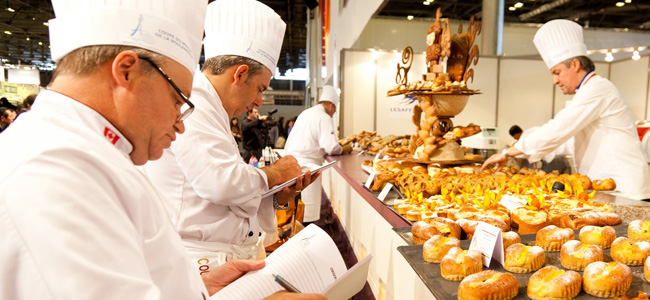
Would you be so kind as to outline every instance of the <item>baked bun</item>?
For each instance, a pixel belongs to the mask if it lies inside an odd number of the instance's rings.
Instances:
[[[488,216],[497,218],[501,220],[505,223],[508,228],[510,228],[511,224],[511,219],[509,213],[501,210],[495,209],[487,209],[481,214]]]
[[[497,218],[488,216],[480,215],[476,215],[464,219],[460,219],[455,222],[463,229],[463,231],[466,233],[467,239],[472,239],[474,233],[479,222],[484,222],[499,228],[504,232],[509,230],[509,227],[501,220]]]
[[[592,185],[594,190],[605,191],[614,190],[616,189],[616,185],[615,181],[611,178],[607,178],[609,179],[601,180],[593,180]]]
[[[422,211],[418,208],[412,208],[411,210],[407,211],[406,215],[406,219],[409,221],[420,221],[422,218]]]
[[[650,300],[644,292],[640,291],[638,291],[637,295],[634,297],[628,297],[627,295],[623,295],[622,298],[616,297],[612,298],[612,300]]]
[[[393,204],[393,208],[397,211],[400,205],[401,205],[407,202],[407,200],[405,199],[398,199],[394,200]]]
[[[520,207],[513,210],[512,215],[512,221],[517,224],[519,228],[517,232],[521,235],[526,234],[530,234],[535,233],[546,226],[550,225],[549,215],[543,210],[530,210],[524,207]]]
[[[566,228],[559,228],[554,225],[548,225],[537,232],[536,239],[536,245],[542,248],[548,252],[552,252],[559,251],[563,244],[568,241],[574,239],[574,234],[573,230]]]
[[[508,231],[510,232],[503,233],[502,236],[504,251],[511,245],[518,243],[521,243],[521,240],[520,235],[513,231]]]
[[[457,223],[450,219],[441,217],[437,217],[430,216],[432,217],[427,217],[422,220],[435,227],[439,230],[441,235],[449,237],[453,237],[459,239],[460,239],[461,235],[461,227]]]
[[[603,262],[593,262],[586,267],[583,273],[583,288],[585,292],[596,297],[607,298],[623,295],[630,287],[632,280],[632,270],[626,265],[619,262],[612,261],[607,263]]]
[[[441,233],[436,227],[426,223],[422,221],[418,221],[412,224],[411,231],[412,235],[414,244],[422,244],[435,235],[440,235]]]
[[[628,238],[638,241],[646,241],[650,242],[650,221],[635,220],[629,223],[628,230]]]
[[[643,265],[647,257],[650,256],[650,243],[642,241],[640,242],[636,242],[632,240],[625,237],[619,237],[612,242],[611,251],[611,255],[612,259],[618,262],[628,265],[638,266]]]
[[[440,264],[442,277],[447,280],[454,281],[460,281],[469,275],[482,271],[482,253],[476,250],[463,250],[459,247],[452,247],[443,258]]]
[[[553,266],[548,266],[539,270],[532,275],[528,282],[527,293],[528,297],[534,300],[569,300],[574,298],[580,293],[582,285],[582,278],[580,274],[574,271],[566,271]]]
[[[580,230],[579,236],[579,240],[583,243],[588,244],[597,245],[605,249],[610,248],[612,243],[616,237],[616,231],[613,227],[609,226],[600,227],[588,225],[584,227]]]
[[[487,270],[470,275],[461,281],[458,290],[458,300],[504,300],[511,299],[517,296],[518,292],[518,282],[514,275],[507,273],[502,273],[492,270]]]
[[[574,208],[564,213],[560,220],[560,227],[575,229],[580,229],[588,225],[599,226],[612,226],[622,224],[622,219],[617,214],[610,212],[605,212],[590,208]]]
[[[455,220],[461,219],[465,219],[472,216],[481,214],[481,212],[478,208],[470,206],[464,206],[454,213],[453,218]]]
[[[545,264],[545,254],[543,248],[536,246],[527,246],[520,243],[516,243],[508,247],[505,251],[505,262],[504,269],[514,273],[529,273],[537,270]]]
[[[412,210],[414,206],[415,205],[413,205],[409,203],[405,202],[399,205],[398,204],[397,210],[398,214],[402,215],[406,215],[408,211]]]
[[[647,258],[646,259],[644,265],[644,277],[646,281],[650,283],[650,256]]]
[[[571,240],[564,244],[561,249],[561,265],[568,269],[579,271],[583,271],[586,266],[593,262],[603,260],[603,251],[601,247],[596,245],[586,244],[576,240]]]
[[[440,263],[442,259],[452,247],[460,247],[460,240],[452,237],[445,237],[441,235],[435,235],[425,242],[423,246],[423,257],[426,262],[433,263]]]

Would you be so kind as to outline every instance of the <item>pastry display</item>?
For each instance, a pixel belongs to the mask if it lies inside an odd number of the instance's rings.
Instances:
[[[422,219],[422,215],[423,211],[415,207],[405,213],[408,221],[419,221]]]
[[[459,239],[461,238],[461,227],[454,221],[447,218],[430,216],[431,217],[424,217],[423,220],[427,223],[435,227],[439,230],[441,235],[449,237],[453,237]]]
[[[596,297],[607,298],[623,295],[630,287],[632,280],[632,271],[628,266],[622,263],[613,261],[608,263],[602,262],[593,262],[586,267],[583,273],[583,288],[585,292]]]
[[[611,246],[611,256],[613,260],[620,262],[627,265],[638,266],[643,265],[648,256],[650,256],[650,243],[644,241],[636,242],[632,240],[625,237],[619,237],[615,239]]]
[[[562,228],[580,229],[587,225],[600,226],[613,226],[622,224],[622,219],[616,214],[612,212],[599,211],[599,210],[591,208],[576,208],[568,211],[563,214],[560,220],[560,224]]]
[[[454,281],[460,281],[469,275],[482,271],[483,264],[482,259],[482,255],[479,251],[473,250],[463,250],[459,247],[452,247],[443,258],[440,264],[442,277],[447,280]]]
[[[603,261],[603,250],[599,245],[586,244],[576,240],[570,240],[561,247],[561,265],[568,269],[579,271],[583,271],[586,266],[593,262],[599,261]]]
[[[594,180],[592,183],[593,189],[596,190],[607,191],[614,190],[616,189],[616,185],[615,181],[611,178],[607,178],[609,179],[601,180]]]
[[[499,228],[504,232],[508,231],[510,228],[501,220],[494,217],[487,216],[481,215],[476,215],[464,219],[460,219],[455,222],[462,228],[465,233],[467,237],[467,239],[471,239],[473,236],[477,226],[478,226],[479,222],[483,222]]]
[[[502,300],[511,299],[517,296],[519,287],[518,282],[514,275],[507,273],[503,273],[492,270],[487,270],[470,275],[461,281],[458,290],[458,300]]]
[[[445,237],[441,235],[435,235],[425,242],[423,246],[423,257],[426,262],[433,263],[440,263],[442,259],[452,247],[460,247],[460,240],[452,237]]]
[[[537,270],[545,264],[545,252],[541,247],[535,246],[527,246],[520,243],[516,243],[508,247],[505,251],[505,262],[504,269],[511,272],[518,273],[529,273]]]
[[[614,228],[610,226],[601,227],[588,225],[582,228],[579,233],[579,240],[583,243],[588,244],[597,245],[605,249],[609,248],[616,237],[616,232]]]
[[[581,292],[582,282],[582,278],[580,274],[574,271],[566,271],[553,266],[548,266],[539,270],[532,275],[528,281],[527,292],[528,297],[534,300],[569,300],[574,298]]]
[[[510,232],[503,233],[502,236],[504,251],[511,245],[518,243],[521,243],[521,239],[520,235],[513,231],[508,231]]]
[[[628,238],[638,241],[646,241],[650,242],[650,221],[633,220],[635,221],[630,222],[628,226]]]
[[[512,219],[514,223],[518,225],[518,234],[530,234],[535,233],[550,224],[550,220],[547,212],[543,210],[532,210],[525,207],[521,207],[516,209],[512,212]]]
[[[440,235],[441,233],[436,227],[427,223],[423,221],[416,221],[411,227],[411,231],[413,239],[414,244],[423,244],[432,237],[436,235]]]
[[[559,251],[563,244],[568,241],[574,239],[574,234],[573,230],[566,228],[559,228],[553,225],[550,225],[543,228],[537,232],[536,237],[536,245],[543,248],[546,252]]]

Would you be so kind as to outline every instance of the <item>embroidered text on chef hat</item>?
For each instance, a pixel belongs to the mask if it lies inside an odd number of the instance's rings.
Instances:
[[[340,99],[336,90],[333,86],[329,85],[325,85],[324,87],[323,85],[321,96],[320,94],[319,102],[326,101],[332,102],[333,104],[338,105]]]
[[[582,27],[578,24],[572,21],[566,20],[553,20],[544,24],[536,33],[533,41],[538,51],[549,69],[564,60],[578,56],[586,56],[587,52],[586,45],[584,44]]]
[[[267,6],[257,1],[251,0],[218,0],[209,4],[205,24],[205,32],[204,47],[206,59],[222,55],[236,55],[250,58],[266,66],[274,76],[279,57],[286,27],[280,16]]]
[[[86,46],[97,45],[125,45],[138,47],[159,53],[177,61],[194,73],[200,56],[203,27],[207,2],[206,0],[138,0],[120,1],[98,0],[52,0],[56,18],[49,21],[49,28],[52,59],[58,61],[73,50]]]

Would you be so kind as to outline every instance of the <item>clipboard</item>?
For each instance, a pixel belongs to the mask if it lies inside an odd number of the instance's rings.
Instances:
[[[274,194],[282,190],[283,188],[295,185],[297,178],[297,177],[280,184],[273,187],[267,192],[262,195],[262,198],[265,198]],[[318,171],[324,170],[332,166],[337,162],[335,160],[324,165],[316,167],[317,168],[308,168],[311,172],[312,174]]]

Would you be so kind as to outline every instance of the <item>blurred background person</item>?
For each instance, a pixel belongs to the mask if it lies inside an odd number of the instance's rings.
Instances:
[[[12,124],[16,117],[17,116],[15,110],[5,107],[0,107],[0,132],[4,131],[6,129]]]
[[[235,139],[236,143],[237,141],[238,146],[241,145],[242,139],[241,129],[240,128],[238,118],[234,117],[230,119],[230,126],[232,134]]]
[[[260,116],[256,107],[251,108],[253,109],[248,110],[246,118],[242,122],[242,141],[244,152],[244,161],[248,163],[252,156],[253,156],[259,160],[262,155],[262,150],[266,144],[268,139],[268,135],[266,129],[266,121],[268,117],[267,115]]]

